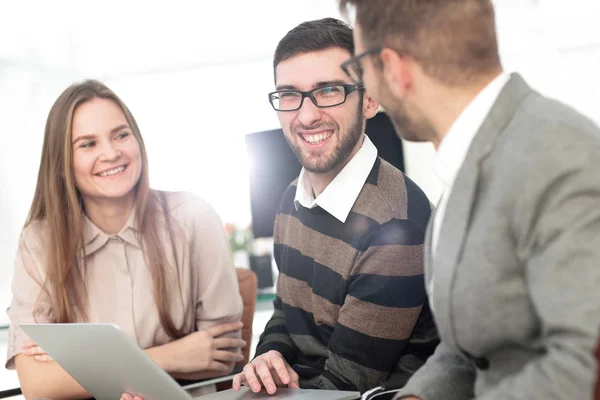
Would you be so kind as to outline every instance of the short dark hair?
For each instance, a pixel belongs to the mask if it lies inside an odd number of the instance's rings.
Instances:
[[[352,29],[349,25],[342,21],[334,18],[325,18],[317,20],[303,22],[291,30],[280,40],[274,54],[273,63],[274,70],[279,63],[299,54],[324,50],[337,47],[346,50],[352,55],[354,51],[354,45]]]
[[[427,74],[446,84],[463,84],[476,77],[497,70],[500,64],[496,32],[494,7],[491,0],[338,0],[341,12],[346,13],[351,6],[355,7],[356,20],[361,29],[362,38],[368,47],[388,47],[404,53],[415,59]]]

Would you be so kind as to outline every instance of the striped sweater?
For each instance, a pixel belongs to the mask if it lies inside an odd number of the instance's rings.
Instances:
[[[393,166],[378,157],[345,223],[341,222],[319,207],[309,209],[294,205],[296,182],[292,183],[284,193],[274,228],[274,253],[279,272],[274,313],[261,336],[256,352],[257,356],[272,350],[278,350],[299,375],[302,388],[314,388],[365,391],[389,379],[407,380],[424,362],[439,342],[425,293],[423,270],[423,249],[424,235],[431,210],[429,202],[420,188]]]

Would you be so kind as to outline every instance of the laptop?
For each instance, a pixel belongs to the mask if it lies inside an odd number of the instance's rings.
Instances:
[[[149,356],[115,324],[83,323],[71,324],[23,324],[18,326],[80,384],[98,400],[110,400],[119,399],[124,391],[141,396],[146,400],[191,400],[194,398],[184,389],[198,387],[197,383],[183,388],[167,373],[151,360]],[[275,395],[271,396],[264,392],[256,394],[243,387],[239,392],[229,390],[199,397],[208,400],[244,400],[248,399],[295,400],[346,400],[360,398],[360,392],[354,392],[279,388]],[[230,379],[230,377],[222,377],[201,382],[206,385]]]
[[[300,389],[278,388],[274,395],[270,395],[263,391],[259,393],[253,393],[248,387],[242,387],[240,391],[228,390],[198,397],[204,400],[292,400],[351,400],[360,398],[360,392],[355,392],[326,390]]]

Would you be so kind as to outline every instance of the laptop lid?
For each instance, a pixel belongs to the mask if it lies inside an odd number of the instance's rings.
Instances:
[[[192,398],[172,377],[151,360],[141,348],[114,324],[75,324],[24,324],[19,327],[80,384],[98,400],[109,399],[119,399],[124,392],[142,396],[146,400],[191,400]]]

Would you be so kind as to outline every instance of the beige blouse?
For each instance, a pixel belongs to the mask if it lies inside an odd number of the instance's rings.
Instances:
[[[238,321],[242,312],[242,303],[228,244],[221,221],[211,206],[200,198],[191,193],[165,193],[176,235],[176,254],[168,251],[169,263],[178,267],[179,284],[173,279],[169,288],[171,313],[175,326],[182,326],[184,321],[190,332],[204,329],[220,323]],[[124,228],[118,234],[110,235],[103,232],[86,217],[84,224],[84,238],[86,257],[86,267],[82,274],[86,282],[89,300],[87,309],[89,322],[115,323],[144,349],[167,343],[171,340],[161,326],[158,312],[154,303],[152,278],[136,235],[133,212]],[[14,357],[22,352],[22,346],[27,337],[16,325],[27,323],[48,323],[53,321],[50,298],[41,290],[45,275],[47,250],[46,239],[48,235],[46,225],[41,221],[29,225],[23,230],[18,251],[12,288],[13,296],[8,313],[10,320],[8,351],[6,367],[14,370]],[[165,229],[160,235],[163,241],[169,240]]]

